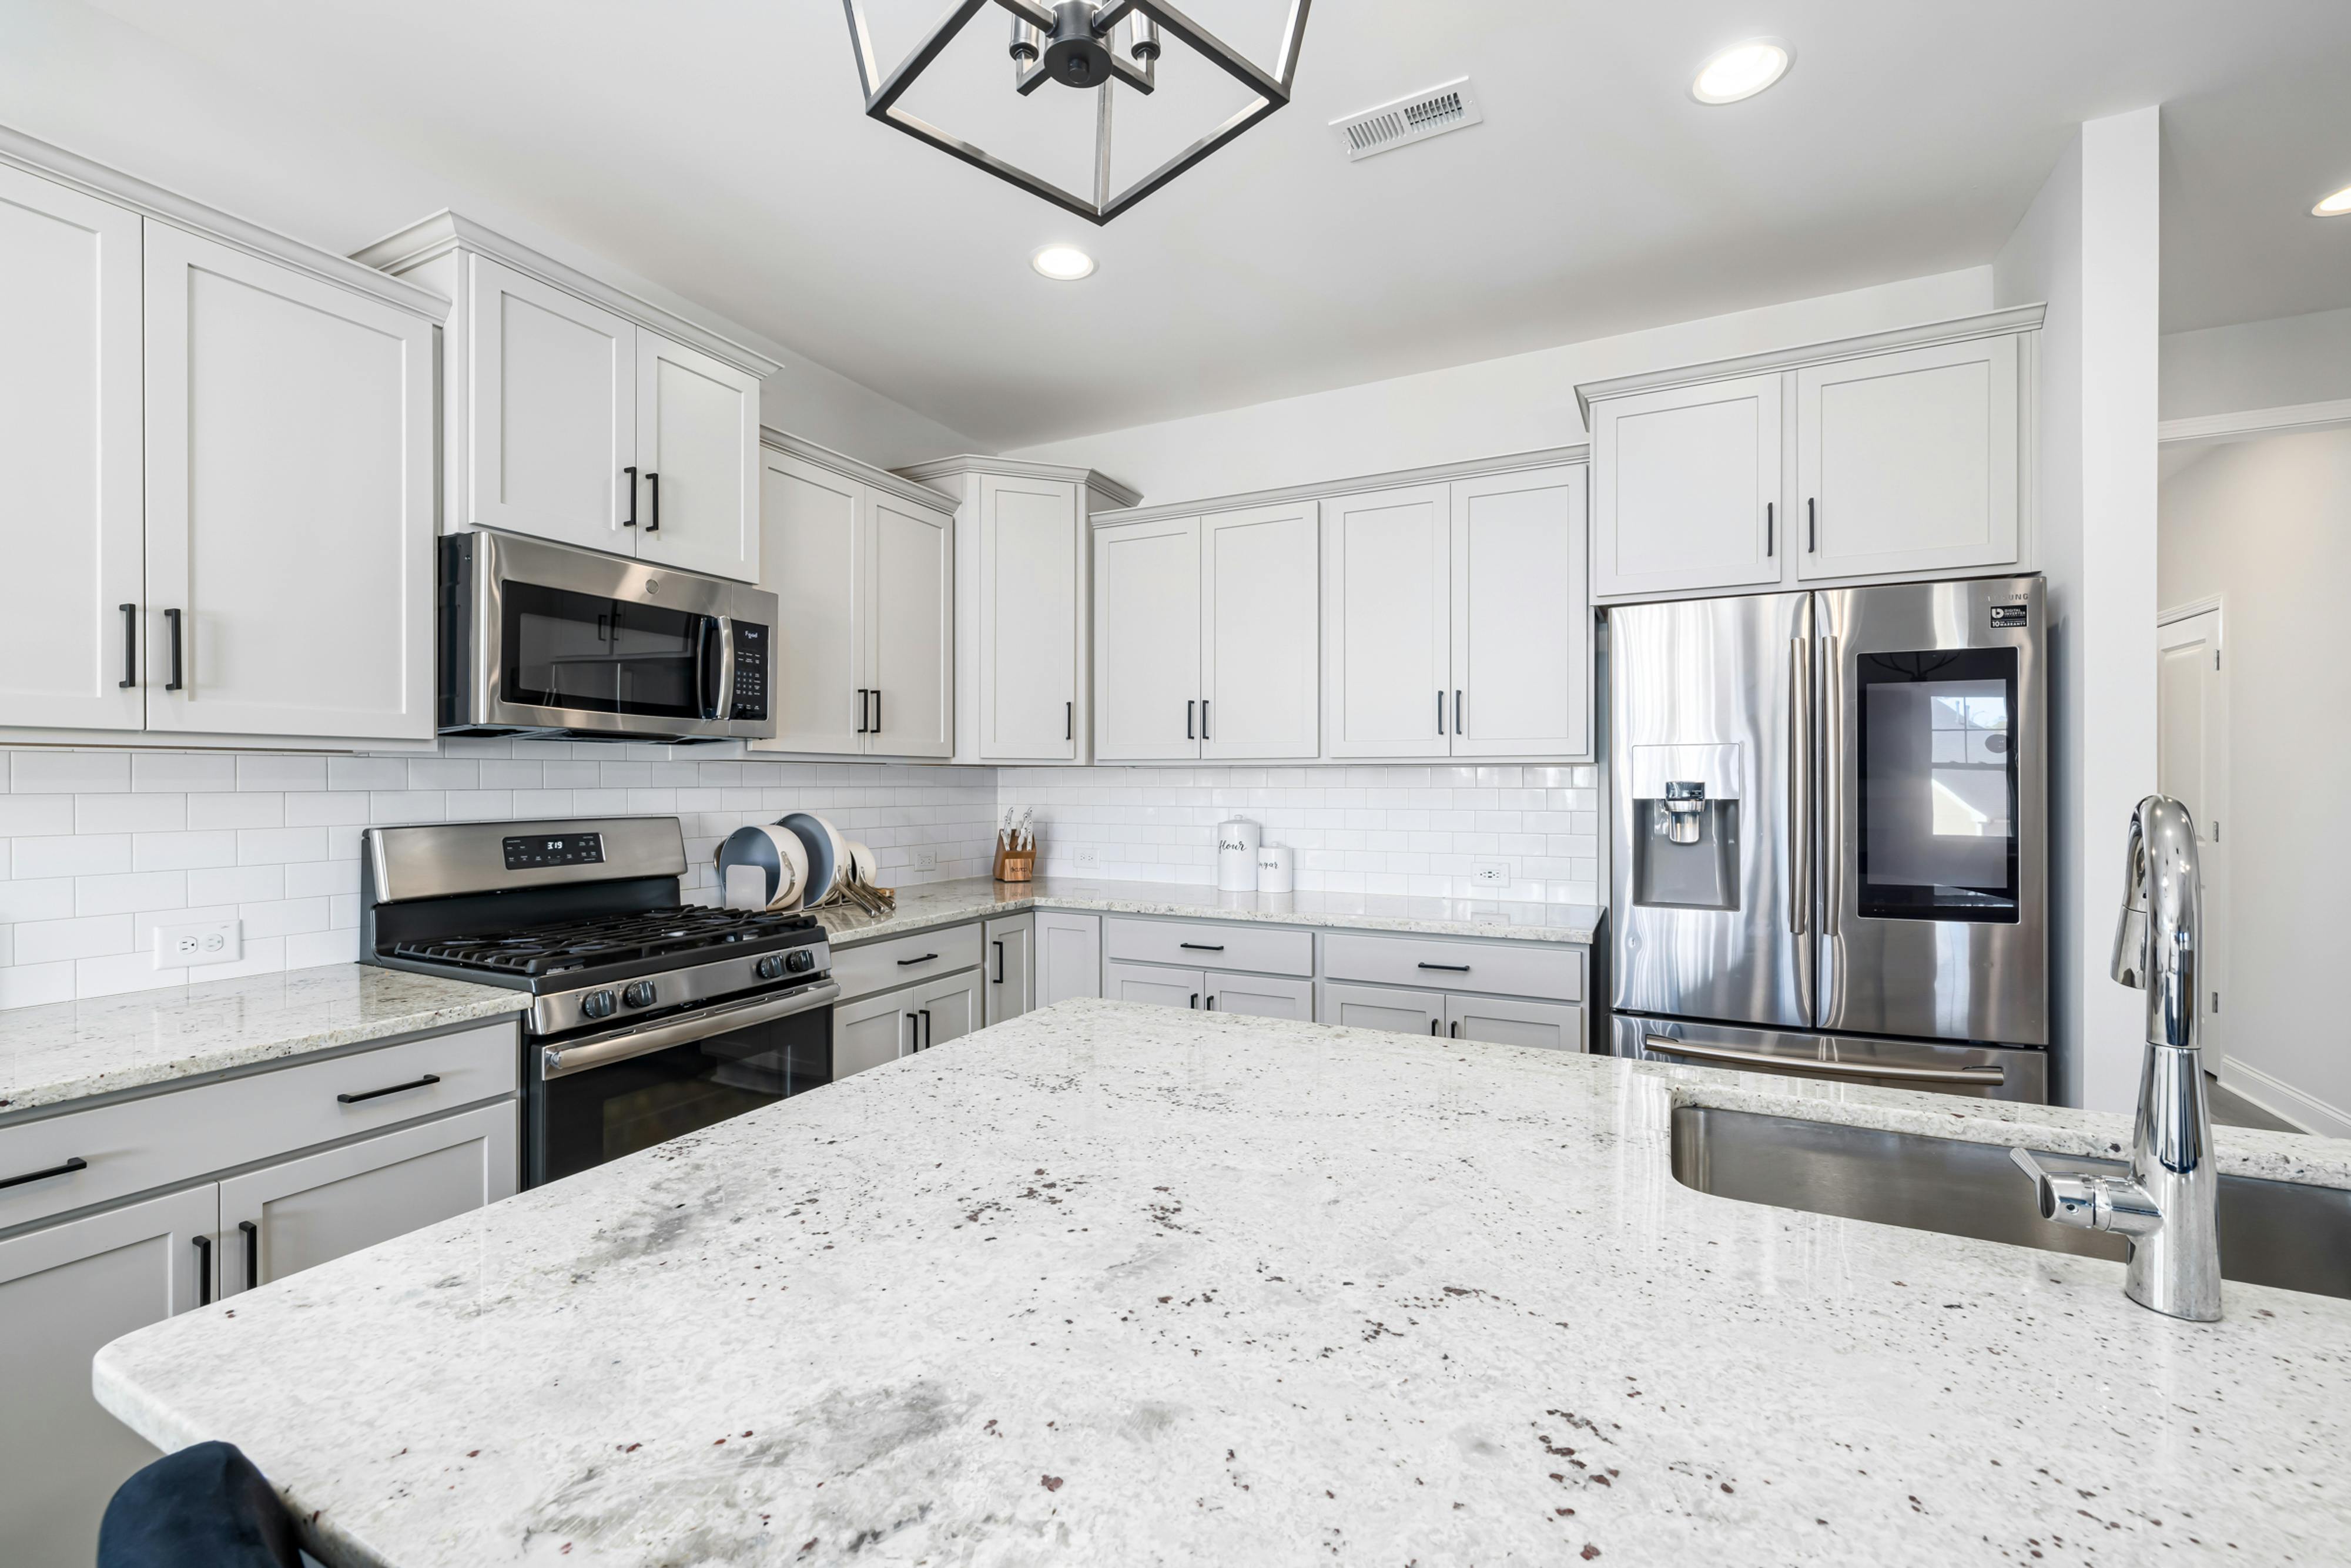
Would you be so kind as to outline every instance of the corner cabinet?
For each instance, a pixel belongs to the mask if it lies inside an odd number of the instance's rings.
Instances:
[[[1593,598],[1613,602],[1751,587],[1806,585],[2033,569],[2029,428],[2042,307],[2034,307],[1577,388],[1593,434],[1592,561]]]
[[[1081,764],[1092,759],[1092,723],[1090,515],[1102,507],[1134,506],[1137,493],[1090,470],[974,456],[956,456],[898,471],[903,477],[946,492],[956,499],[954,761],[985,765]]]

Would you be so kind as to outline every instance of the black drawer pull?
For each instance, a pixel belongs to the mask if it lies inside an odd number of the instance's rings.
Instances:
[[[1212,945],[1189,942],[1183,942],[1178,944],[1181,949],[1220,952],[1225,950],[1225,946],[1220,944]]]
[[[119,688],[129,688],[137,685],[136,641],[138,616],[136,603],[123,603],[118,607],[124,617],[124,664],[123,677],[118,684]]]
[[[213,1296],[212,1275],[212,1237],[199,1235],[191,1239],[199,1259],[200,1306],[210,1305]]]
[[[336,1098],[341,1104],[352,1104],[392,1094],[426,1087],[438,1083],[441,1080],[438,1075],[427,1073],[413,1081],[359,1093],[339,1093]]]
[[[650,504],[649,515],[644,530],[648,534],[660,530],[660,495],[658,473],[649,470],[643,476],[648,489]]]
[[[57,1166],[13,1176],[0,1180],[0,1189],[74,1173],[87,1168],[88,1161],[76,1155]]]
[[[897,967],[907,967],[934,960],[940,956],[936,952],[930,952],[918,956],[897,960]]]
[[[162,612],[170,628],[171,655],[171,677],[164,689],[168,691],[183,690],[183,650],[182,642],[183,611],[177,608],[170,608]]]
[[[638,527],[637,507],[637,490],[638,468],[632,465],[623,467],[622,471],[627,477],[628,508],[622,526],[632,528]]]
[[[999,940],[992,944],[996,957],[996,973],[993,983],[1003,984],[1006,978],[1005,967],[1005,944]]]
[[[252,1290],[258,1287],[258,1228],[256,1221],[248,1220],[238,1221],[238,1229],[243,1233],[246,1251],[246,1289]]]
[[[1468,973],[1471,966],[1465,964],[1443,964],[1422,961],[1417,966],[1420,969],[1449,972]]]

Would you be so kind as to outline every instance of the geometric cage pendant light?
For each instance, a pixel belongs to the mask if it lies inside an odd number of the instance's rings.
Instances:
[[[1291,0],[1276,67],[1270,75],[1165,0],[955,0],[945,16],[885,78],[875,57],[861,0],[844,0],[868,114],[1099,225],[1106,223],[1289,102],[1310,0]],[[1095,116],[1094,186],[1091,200],[1037,176],[898,108],[898,101],[967,24],[992,4],[1013,15],[1010,47],[1017,91],[1026,97],[1048,81],[1100,94]],[[1154,91],[1163,32],[1206,57],[1252,91],[1252,101],[1206,135],[1122,191],[1111,189],[1112,82],[1145,94]]]

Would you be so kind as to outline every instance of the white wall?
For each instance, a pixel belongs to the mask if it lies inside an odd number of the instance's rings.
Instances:
[[[2351,308],[2173,334],[2162,338],[2160,350],[2160,413],[2164,420],[2351,399]]]
[[[2227,908],[2208,913],[2228,923],[2230,956],[2220,1071],[2226,1082],[2314,1131],[2351,1138],[2351,1022],[2340,1003],[2343,853],[2319,828],[2351,816],[2351,737],[2336,727],[2351,706],[2351,430],[2341,429],[2220,445],[2164,484],[2161,496],[2160,599],[2168,607],[2220,596],[2229,716],[2224,748],[2234,789],[2224,836],[2231,882]],[[2279,786],[2292,780],[2293,810],[2276,810]]]
[[[784,362],[764,389],[763,423],[883,466],[973,448],[967,438],[771,340],[732,325],[658,285],[616,268],[517,214],[314,113],[300,111],[110,16],[70,0],[7,0],[0,5],[0,123],[335,253],[344,254],[448,207]]]
[[[1984,266],[1249,406],[1052,443],[1010,454],[1024,458],[1091,466],[1139,488],[1150,506],[1570,444],[1586,439],[1573,389],[1579,382],[1859,334],[1986,310],[1992,303],[1992,269]]]

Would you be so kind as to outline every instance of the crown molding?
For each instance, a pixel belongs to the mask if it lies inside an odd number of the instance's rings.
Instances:
[[[228,246],[253,256],[299,271],[326,283],[371,297],[438,324],[445,319],[451,303],[435,292],[209,206],[0,125],[0,162],[113,204]]]
[[[1272,506],[1513,472],[1572,465],[1589,461],[1589,444],[1576,444],[1285,487],[1097,513],[1090,519],[1097,527],[1175,518]]]
[[[1142,492],[1090,468],[967,454],[946,457],[898,468],[895,472],[910,479],[930,484],[946,477],[959,481],[968,474],[978,473],[1079,484],[1107,498],[1114,507],[1130,508],[1140,504]]]
[[[674,340],[762,380],[777,374],[782,364],[737,341],[446,209],[354,252],[354,261],[392,275],[402,274],[457,249],[485,256],[549,286],[581,298],[652,331]]]
[[[2037,303],[1975,316],[1892,329],[1853,338],[1805,345],[1579,384],[1575,389],[1579,408],[1588,430],[1593,402],[1640,393],[1748,375],[1766,373],[1903,350],[2039,329],[2043,325],[2047,307]]]
[[[956,495],[908,478],[772,427],[761,426],[760,438],[763,449],[782,453],[932,510],[952,512],[958,505]]]
[[[2188,445],[2237,441],[2262,435],[2300,433],[2351,424],[2351,398],[2184,418],[2161,422],[2157,428],[2160,445]]]

